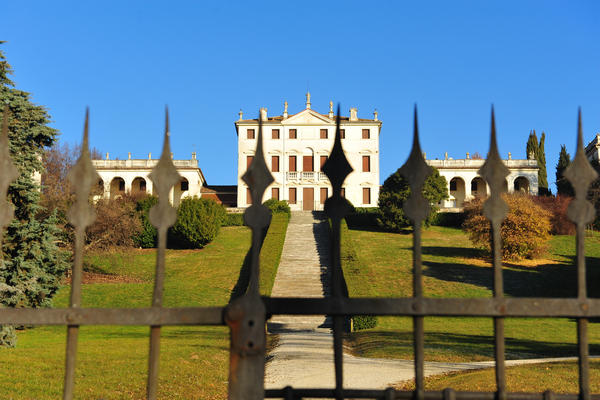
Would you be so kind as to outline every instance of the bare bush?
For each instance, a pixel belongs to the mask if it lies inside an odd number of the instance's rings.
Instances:
[[[504,194],[503,198],[507,202],[509,209],[506,219],[502,222],[501,231],[503,259],[536,258],[544,251],[546,242],[549,238],[549,233],[551,229],[550,219],[552,214],[543,207],[537,204],[530,196],[518,193]],[[490,222],[483,214],[483,200],[475,199],[465,206],[466,219],[463,225],[473,243],[490,251]]]

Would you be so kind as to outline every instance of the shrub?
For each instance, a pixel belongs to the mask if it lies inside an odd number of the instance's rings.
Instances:
[[[291,211],[289,205],[287,201],[281,200],[282,201],[278,200],[272,198],[264,202],[263,205],[270,209],[273,214],[278,213],[284,213],[288,215],[288,218],[291,214]]]
[[[353,317],[352,318],[353,322],[352,327],[352,331],[356,331],[374,328],[377,324],[377,320],[375,316],[369,315],[358,315]]]
[[[400,170],[398,170],[388,177],[381,188],[378,202],[380,214],[377,220],[380,227],[393,231],[399,231],[403,228],[410,225],[410,222],[405,215],[402,207],[404,202],[410,195],[410,188],[407,180],[401,176]],[[434,168],[433,172],[425,181],[423,192],[424,197],[433,205],[438,203],[444,199],[448,198],[447,185],[446,179],[439,174],[438,170]],[[437,210],[436,206],[432,206],[430,214],[424,224],[429,225]]]
[[[551,234],[556,235],[571,235],[575,233],[575,224],[568,219],[567,214],[567,210],[569,205],[572,200],[572,197],[564,196],[558,196],[554,197],[550,196],[535,196],[535,201],[551,213],[550,224],[551,222]]]
[[[95,206],[97,216],[95,222],[86,230],[86,242],[88,247],[92,249],[106,249],[114,247],[133,247],[136,243],[134,238],[142,233],[142,224],[138,216],[136,209],[136,200],[129,196],[125,196],[121,198],[110,200],[103,199],[98,201]]]
[[[378,208],[372,207],[361,207],[357,208],[353,208],[353,211],[346,216],[346,221],[349,228],[354,229],[359,229],[378,228],[378,217],[380,216],[380,212]]]
[[[175,224],[169,231],[169,242],[171,246],[181,248],[202,248],[213,240],[217,236],[219,229],[225,218],[225,208],[211,199],[200,198],[196,197],[189,197],[182,200],[177,211],[177,220]]]
[[[514,194],[504,194],[503,198],[507,202],[509,209],[506,219],[502,222],[501,231],[503,259],[536,258],[544,249],[545,243],[549,237],[551,213],[539,205],[528,195],[516,193]],[[473,243],[490,251],[490,222],[483,214],[483,200],[475,199],[465,205],[466,220],[463,225]]]
[[[455,227],[457,228],[461,227],[465,220],[465,212],[437,212],[431,219],[431,225],[438,226],[451,227]]]
[[[244,226],[243,213],[226,213],[224,218],[223,221],[222,226]]]
[[[134,236],[134,241],[137,246],[144,248],[153,248],[157,246],[157,230],[151,223],[149,219],[149,210],[158,203],[158,197],[150,195],[144,197],[137,201],[136,206],[141,225],[141,230],[138,234]]]

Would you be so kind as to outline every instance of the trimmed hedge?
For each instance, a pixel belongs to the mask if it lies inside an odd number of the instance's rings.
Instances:
[[[376,316],[368,315],[358,315],[352,317],[352,331],[356,331],[374,328],[377,326],[377,321]]]
[[[272,214],[280,213],[284,213],[288,215],[289,218],[291,215],[291,211],[289,205],[287,201],[281,200],[281,201],[274,199],[270,199],[266,201],[262,204],[271,210]]]
[[[169,231],[169,246],[179,248],[202,248],[213,240],[217,235],[226,215],[225,208],[211,199],[200,198],[196,197],[189,197],[182,200],[177,210],[177,219],[175,224]]]

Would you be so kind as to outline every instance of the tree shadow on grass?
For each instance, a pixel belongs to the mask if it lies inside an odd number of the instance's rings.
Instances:
[[[572,255],[559,255],[569,261],[560,263],[549,263],[532,266],[525,266],[511,261],[503,262],[503,274],[505,295],[515,297],[534,297],[569,298],[576,297],[577,293],[576,266],[575,268],[576,257]],[[493,272],[491,268],[491,261],[484,250],[472,248],[429,246],[422,249],[423,254],[456,258],[485,260],[490,264],[488,268],[479,266],[463,264],[459,262],[445,262],[424,261],[424,275],[445,281],[465,283],[483,287],[489,290],[493,290]],[[600,257],[586,257],[588,297],[600,297]]]
[[[425,332],[425,348],[426,358],[433,358],[427,355],[437,354],[439,359],[446,359],[454,357],[467,357],[471,359],[494,359],[494,337],[490,335],[474,335],[450,333],[429,333]],[[373,351],[382,351],[395,358],[412,352],[412,345],[413,336],[412,332],[369,331],[355,332],[349,336],[349,341],[353,348],[355,354],[365,356],[378,353]],[[506,341],[506,359],[553,357],[566,357],[577,356],[577,347],[575,343],[552,342],[546,342],[524,339],[516,339],[508,337]],[[600,344],[590,344],[590,353],[595,354],[600,353]]]

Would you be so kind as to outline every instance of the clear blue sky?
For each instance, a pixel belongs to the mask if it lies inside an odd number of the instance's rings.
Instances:
[[[375,107],[383,124],[381,135],[381,181],[404,163],[411,145],[412,105],[418,103],[423,148],[429,158],[444,157],[464,158],[465,152],[487,154],[491,103],[495,105],[500,150],[504,159],[510,150],[515,158],[525,158],[525,144],[530,130],[545,131],[549,181],[553,190],[555,166],[561,143],[574,153],[577,107],[582,106],[586,142],[600,129],[600,2],[593,1],[502,1],[376,2],[200,2],[115,1],[81,2],[21,1],[3,2],[0,38],[9,42],[1,47],[13,67],[18,88],[32,92],[36,103],[47,106],[62,140],[71,143],[80,141],[85,106],[91,106],[91,144],[112,157],[126,158],[129,150],[134,158],[146,158],[149,151],[158,156],[161,146],[165,103],[171,110],[172,144],[175,158],[188,158],[195,149],[209,184],[235,184],[237,148],[234,122],[241,107],[247,116],[255,116],[260,106],[267,107],[270,115],[281,113],[286,99],[292,113],[304,108],[304,95],[309,85],[314,109],[327,113],[329,101],[340,102],[345,115],[352,105],[359,108],[359,117],[371,118]]]

